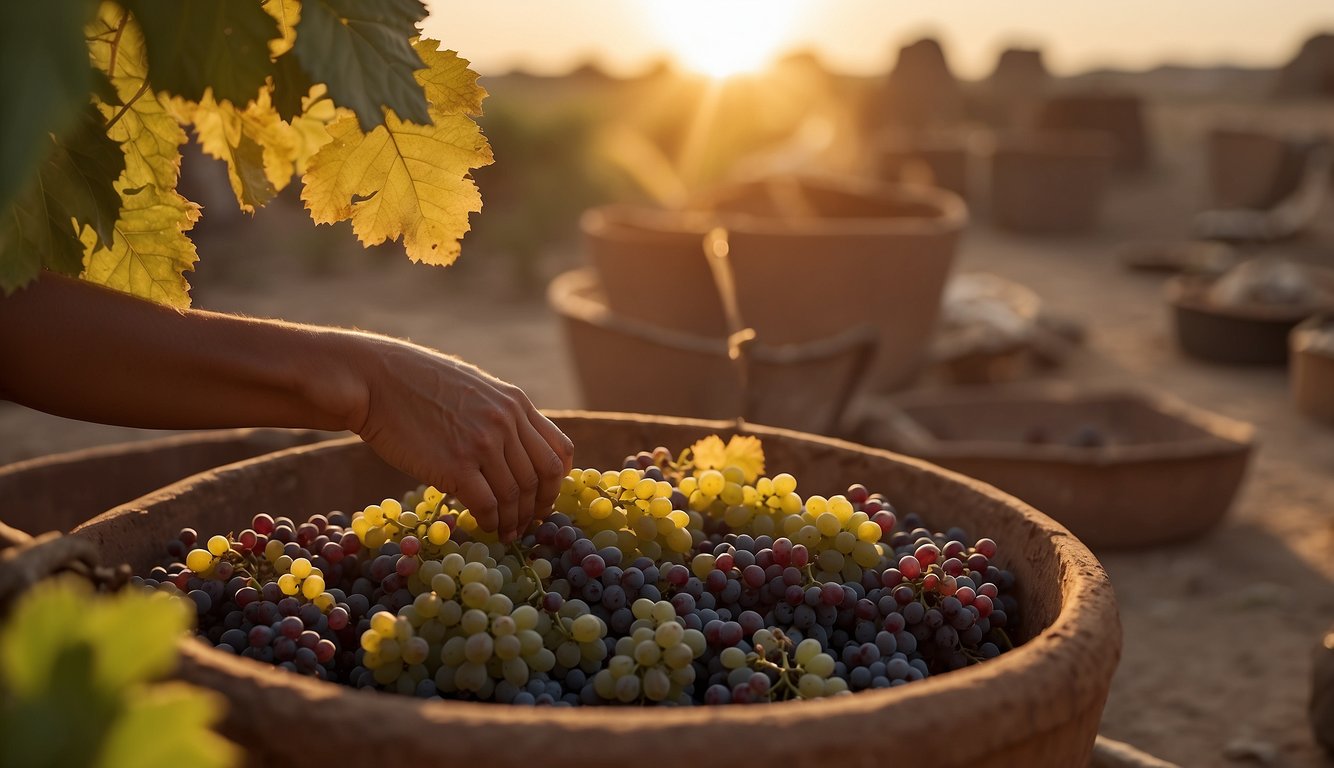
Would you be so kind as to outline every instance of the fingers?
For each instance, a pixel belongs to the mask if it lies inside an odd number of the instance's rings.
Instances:
[[[539,519],[545,518],[550,512],[563,479],[569,471],[564,462],[555,452],[533,425],[525,420],[521,420],[517,425],[518,437],[536,473],[537,483],[534,499],[533,516]],[[520,520],[520,531],[525,530],[532,517]]]
[[[562,463],[561,476],[567,475],[573,467],[574,444],[558,427],[539,411],[530,405],[526,410],[529,422],[543,438]]]
[[[498,523],[498,503],[490,483],[479,470],[474,469],[461,476],[454,484],[455,494],[459,500],[472,514],[484,530],[496,530]]]
[[[504,448],[506,462],[518,488],[519,493],[516,518],[511,529],[501,528],[502,540],[507,539],[506,534],[521,535],[536,514],[537,495],[542,480],[539,476],[540,457],[532,455],[522,435],[526,429],[532,429],[521,418],[511,429]],[[544,449],[546,444],[539,441]]]
[[[509,542],[517,525],[518,509],[522,492],[511,468],[506,449],[491,454],[482,460],[481,471],[495,498],[497,508],[494,528],[502,542]],[[506,444],[512,442],[507,439]]]

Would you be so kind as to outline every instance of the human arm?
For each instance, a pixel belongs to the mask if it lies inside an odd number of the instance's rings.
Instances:
[[[551,504],[572,459],[572,445],[559,429],[536,410],[523,392],[462,361],[405,341],[353,331],[246,318],[198,310],[177,311],[76,280],[45,273],[30,286],[0,300],[0,397],[61,416],[106,423],[155,428],[188,429],[243,426],[275,426],[354,431],[384,459],[410,475],[454,494],[476,514],[483,528],[511,537]]]

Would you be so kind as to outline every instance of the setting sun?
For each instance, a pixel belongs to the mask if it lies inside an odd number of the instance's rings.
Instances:
[[[796,0],[646,0],[654,28],[684,66],[716,78],[721,78],[756,70],[764,66],[789,39],[800,2]]]

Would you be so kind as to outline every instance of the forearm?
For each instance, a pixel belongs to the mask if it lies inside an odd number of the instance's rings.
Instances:
[[[0,298],[0,396],[39,410],[76,419],[138,427],[187,429],[240,426],[279,426],[339,430],[354,426],[366,394],[356,372],[359,336],[346,332],[191,310],[180,312],[75,280],[45,274],[37,282],[9,297]]]

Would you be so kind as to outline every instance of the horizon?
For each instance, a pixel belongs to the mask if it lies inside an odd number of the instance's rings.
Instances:
[[[1040,48],[1049,72],[1060,77],[1100,70],[1146,71],[1165,66],[1264,69],[1281,67],[1315,34],[1334,31],[1334,6],[1319,0],[1282,0],[1257,13],[1247,0],[1185,1],[1165,9],[1152,0],[1128,0],[1116,6],[1085,7],[1073,15],[1057,16],[1040,0],[1018,0],[1001,9],[981,0],[965,0],[945,9],[904,8],[891,15],[884,0],[719,0],[711,5],[692,0],[612,0],[501,0],[483,5],[452,0],[426,0],[431,13],[422,25],[423,31],[471,61],[479,74],[500,75],[519,71],[543,75],[563,75],[590,64],[616,76],[637,76],[665,59],[682,69],[724,74],[762,67],[790,53],[813,52],[829,71],[847,75],[875,75],[891,70],[901,46],[926,36],[940,40],[953,74],[968,81],[987,77],[1004,48]],[[761,5],[767,13],[766,40],[757,41],[754,26],[725,27]],[[742,40],[750,47],[733,61],[716,61],[727,40]],[[695,26],[697,20],[717,17],[724,8],[719,24],[712,28]],[[886,23],[866,24],[868,17]]]

